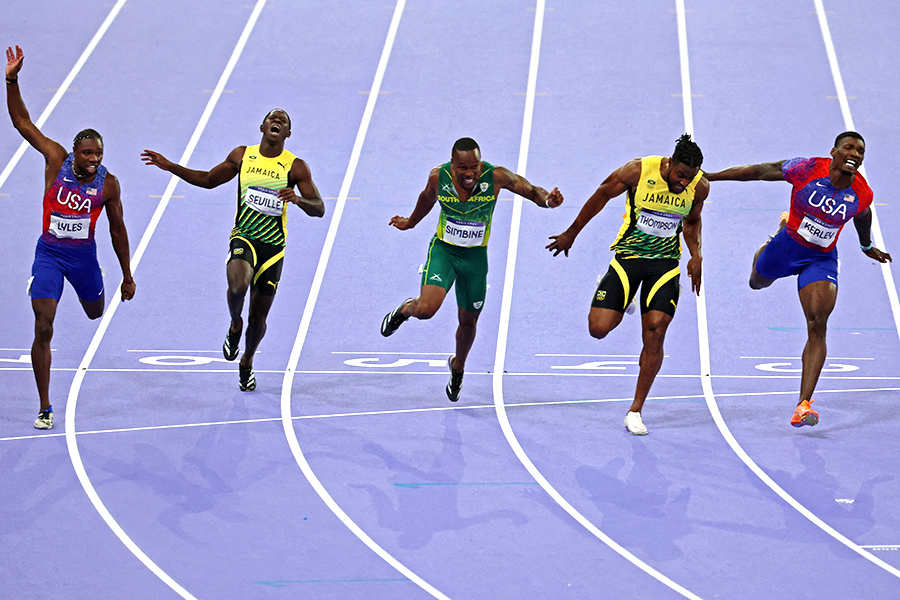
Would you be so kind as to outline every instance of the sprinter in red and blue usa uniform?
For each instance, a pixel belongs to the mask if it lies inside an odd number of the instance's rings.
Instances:
[[[105,206],[108,216],[112,244],[122,270],[121,298],[129,301],[136,293],[130,266],[129,244],[124,220],[118,180],[102,166],[103,144],[101,135],[92,129],[82,130],[74,139],[73,150],[70,154],[59,143],[44,136],[31,120],[19,90],[18,77],[25,55],[17,45],[14,51],[10,46],[6,51],[8,63],[5,70],[8,108],[13,125],[30,145],[45,157],[45,190],[43,204],[43,232],[37,243],[29,288],[35,319],[35,335],[31,355],[40,402],[40,411],[34,427],[40,429],[50,429],[53,425],[53,412],[49,397],[51,354],[50,345],[57,308],[63,289],[64,279],[68,280],[76,292],[87,316],[92,320],[102,316],[105,305],[104,287],[94,240],[96,221]]]
[[[837,136],[830,158],[801,158],[762,164],[738,166],[707,174],[709,181],[728,180],[749,181],[753,180],[786,181],[793,185],[789,214],[783,214],[779,231],[757,250],[750,279],[751,289],[766,288],[779,278],[797,275],[800,301],[807,321],[808,339],[803,352],[800,398],[791,420],[792,426],[817,425],[818,413],[811,408],[812,396],[826,357],[826,331],[827,321],[835,305],[838,286],[838,261],[836,243],[843,226],[852,219],[857,230],[861,249],[867,256],[882,263],[891,261],[891,255],[873,246],[871,238],[872,206],[873,193],[859,171],[865,152],[865,141],[859,133],[848,131]]]

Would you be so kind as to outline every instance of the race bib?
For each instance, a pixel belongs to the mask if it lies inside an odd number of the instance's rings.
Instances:
[[[486,230],[486,223],[465,221],[448,218],[444,230],[443,241],[456,246],[468,247],[479,246],[483,243]]]
[[[244,202],[246,206],[259,213],[270,216],[282,216],[284,203],[278,196],[276,190],[260,187],[252,186],[247,189],[244,198]]]
[[[59,239],[79,239],[83,240],[89,238],[91,214],[74,215],[51,213],[49,231],[54,236]]]
[[[841,227],[826,223],[809,215],[805,215],[797,229],[797,233],[807,241],[821,247],[826,248],[834,242]]]
[[[659,212],[651,210],[643,209],[638,217],[636,225],[639,230],[647,234],[663,238],[670,238],[676,236],[678,232],[678,227],[682,220],[682,215]]]

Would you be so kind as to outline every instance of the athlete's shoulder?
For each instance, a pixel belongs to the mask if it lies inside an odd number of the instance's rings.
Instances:
[[[871,202],[874,194],[865,178],[861,173],[857,172],[853,182],[851,185],[851,189],[855,192],[862,202]]]

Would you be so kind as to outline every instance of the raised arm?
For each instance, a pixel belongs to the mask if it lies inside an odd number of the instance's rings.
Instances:
[[[108,173],[104,185],[104,205],[109,223],[109,227],[112,245],[121,267],[123,280],[121,287],[122,301],[133,299],[136,289],[130,266],[130,251],[127,230],[124,221],[119,182],[116,177]]]
[[[68,154],[64,147],[57,142],[45,136],[32,121],[22,98],[18,82],[18,76],[23,66],[24,54],[20,47],[16,46],[14,51],[12,47],[7,47],[6,54],[8,63],[5,70],[8,111],[13,125],[26,141],[44,156],[48,172],[53,171],[52,176],[55,176]]]
[[[229,181],[238,174],[245,149],[245,146],[239,146],[230,152],[226,160],[207,171],[193,170],[172,162],[158,152],[145,149],[140,155],[146,165],[154,165],[165,171],[170,172],[181,179],[192,185],[207,189],[211,189]]]
[[[440,167],[436,167],[430,172],[426,186],[420,193],[415,207],[412,213],[409,217],[403,217],[396,215],[389,220],[389,225],[393,226],[401,230],[413,229],[430,211],[437,202],[437,193]]]
[[[562,251],[568,257],[568,252],[577,236],[590,220],[600,212],[611,199],[620,195],[639,183],[641,168],[641,159],[634,159],[612,172],[601,184],[584,205],[575,220],[565,232],[556,236],[549,236],[552,241],[546,248],[556,256]]]
[[[694,199],[690,213],[686,216],[682,233],[686,245],[691,256],[687,265],[687,273],[691,280],[692,291],[699,295],[702,276],[702,255],[701,248],[702,244],[701,235],[702,224],[701,215],[703,204],[709,193],[709,183],[703,176],[696,187]]]
[[[497,166],[494,170],[494,177],[495,185],[502,189],[506,189],[522,197],[530,200],[540,207],[547,208],[554,208],[562,204],[564,198],[556,187],[550,192],[538,186],[534,186],[525,178],[516,174],[504,167]]]
[[[309,167],[302,159],[296,158],[293,163],[289,175],[289,185],[277,192],[282,201],[294,203],[308,215],[315,217],[322,217],[325,213],[324,203],[316,186],[312,179]],[[299,198],[294,191],[294,185],[300,192]]]
[[[866,255],[875,260],[882,263],[893,261],[890,255],[874,246],[871,237],[871,226],[872,218],[871,207],[867,207],[866,210],[858,214],[854,218],[854,225],[857,231],[861,248]]]
[[[705,173],[705,178],[709,181],[721,181],[725,180],[740,181],[754,181],[758,180],[769,181],[777,181],[784,180],[782,168],[784,160],[774,162],[736,166],[730,167],[717,172]]]

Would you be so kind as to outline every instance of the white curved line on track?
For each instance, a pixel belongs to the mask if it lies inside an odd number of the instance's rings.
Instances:
[[[816,11],[837,93],[846,130],[855,131],[847,97],[825,11],[822,0],[814,0]],[[881,268],[887,291],[898,336],[900,336],[900,301],[891,270],[891,263],[881,263]],[[874,203],[871,207],[872,217],[872,224],[871,228],[873,241],[878,248],[885,249],[884,241]],[[860,166],[859,170],[865,178],[865,166]]]
[[[434,597],[445,600],[450,599],[414,573],[375,542],[337,503],[322,484],[304,456],[294,428],[291,410],[291,392],[293,380],[315,307],[342,215],[359,160],[366,135],[379,94],[382,82],[405,5],[405,0],[397,0],[393,16],[361,122],[326,237],[283,380],[281,399],[281,419],[287,442],[298,465],[312,487],[326,505],[350,531],[377,555],[402,574]]]
[[[78,397],[82,382],[115,313],[121,303],[121,291],[117,288],[73,379],[67,401],[65,419],[65,437],[72,464],[79,481],[92,504],[106,524],[135,557],[170,588],[183,598],[195,600],[193,596],[157,565],[139,548],[117,522],[105,506],[86,472],[77,443],[75,422]],[[186,164],[200,137],[234,67],[267,0],[258,0],[233,52],[206,107],[181,160],[181,164]],[[135,272],[173,192],[177,178],[173,176],[145,232],[131,261],[132,271]]]
[[[700,600],[698,596],[654,569],[616,542],[593,524],[568,502],[538,470],[520,444],[510,424],[506,411],[503,392],[503,377],[512,299],[512,294],[523,199],[517,196],[514,202],[502,299],[498,339],[492,379],[495,409],[499,423],[508,443],[521,463],[534,479],[555,502],[589,532],[625,559],[658,581],[685,597]],[[525,177],[530,140],[545,4],[544,0],[538,0],[536,13],[524,119],[517,173]]]
[[[758,466],[737,441],[726,424],[718,407],[711,383],[711,367],[705,295],[704,288],[698,297],[697,308],[701,369],[701,384],[709,410],[720,432],[728,444],[744,464],[764,483],[788,504],[826,533],[863,557],[895,576],[900,578],[900,569],[895,568],[844,536],[821,519],[795,499],[772,479],[762,468]],[[847,130],[853,130],[848,103],[821,0],[814,0],[823,34]],[[884,268],[884,272],[889,294],[893,291],[891,302],[895,318],[900,332],[900,322],[896,305],[896,291],[893,286],[889,268]],[[684,14],[683,0],[676,0],[679,14],[679,35],[685,56],[687,51],[686,37],[682,33]],[[873,235],[878,246],[883,247],[880,229],[878,229],[873,205]],[[689,81],[683,93],[686,100],[690,98]]]

